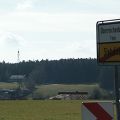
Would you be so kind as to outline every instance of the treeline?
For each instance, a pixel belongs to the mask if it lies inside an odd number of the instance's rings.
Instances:
[[[36,84],[78,84],[91,84],[96,83],[100,84],[100,86],[106,89],[112,90],[114,86],[114,71],[113,67],[105,66],[98,66],[96,59],[92,59],[90,58],[88,59],[69,59],[51,60],[32,61],[23,61],[18,64],[16,63],[13,64],[4,62],[0,63],[0,82],[8,82],[11,75],[15,75],[19,74],[22,75],[26,75],[26,78],[31,81],[31,80]]]

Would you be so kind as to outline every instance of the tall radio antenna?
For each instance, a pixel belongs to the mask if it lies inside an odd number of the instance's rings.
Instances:
[[[18,49],[17,60],[18,64],[20,61],[20,53]]]

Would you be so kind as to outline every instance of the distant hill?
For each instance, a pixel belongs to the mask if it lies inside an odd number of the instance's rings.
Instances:
[[[26,79],[35,83],[36,84],[89,84],[98,83],[102,87],[109,90],[112,90],[114,86],[114,69],[113,67],[105,66],[98,66],[97,64],[97,60],[95,59],[90,58],[88,59],[84,59],[80,58],[82,59],[69,59],[51,60],[32,61],[23,61],[18,64],[14,63],[6,63],[4,62],[0,63],[0,82],[7,82],[9,81],[9,77],[12,75],[20,74],[21,75],[26,75]]]

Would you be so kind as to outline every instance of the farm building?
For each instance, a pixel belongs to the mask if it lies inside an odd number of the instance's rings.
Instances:
[[[73,92],[58,92],[58,95],[56,96],[48,98],[52,100],[54,99],[59,100],[84,100],[88,98],[89,97],[88,92],[80,92],[77,91]]]
[[[26,96],[31,93],[31,91],[27,89],[22,90],[16,89],[15,90],[9,89],[0,89],[0,100],[4,100],[15,99],[25,99]]]
[[[24,87],[24,83],[26,76],[24,75],[11,75],[9,81],[12,82],[17,82],[19,87],[19,89],[23,87]]]
[[[10,77],[10,81],[13,82],[23,81],[25,79],[25,75],[11,75]]]

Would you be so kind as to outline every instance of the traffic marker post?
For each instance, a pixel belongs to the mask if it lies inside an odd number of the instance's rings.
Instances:
[[[113,108],[113,104],[110,102],[90,102],[86,103],[82,103],[82,120],[113,120],[114,118]]]

